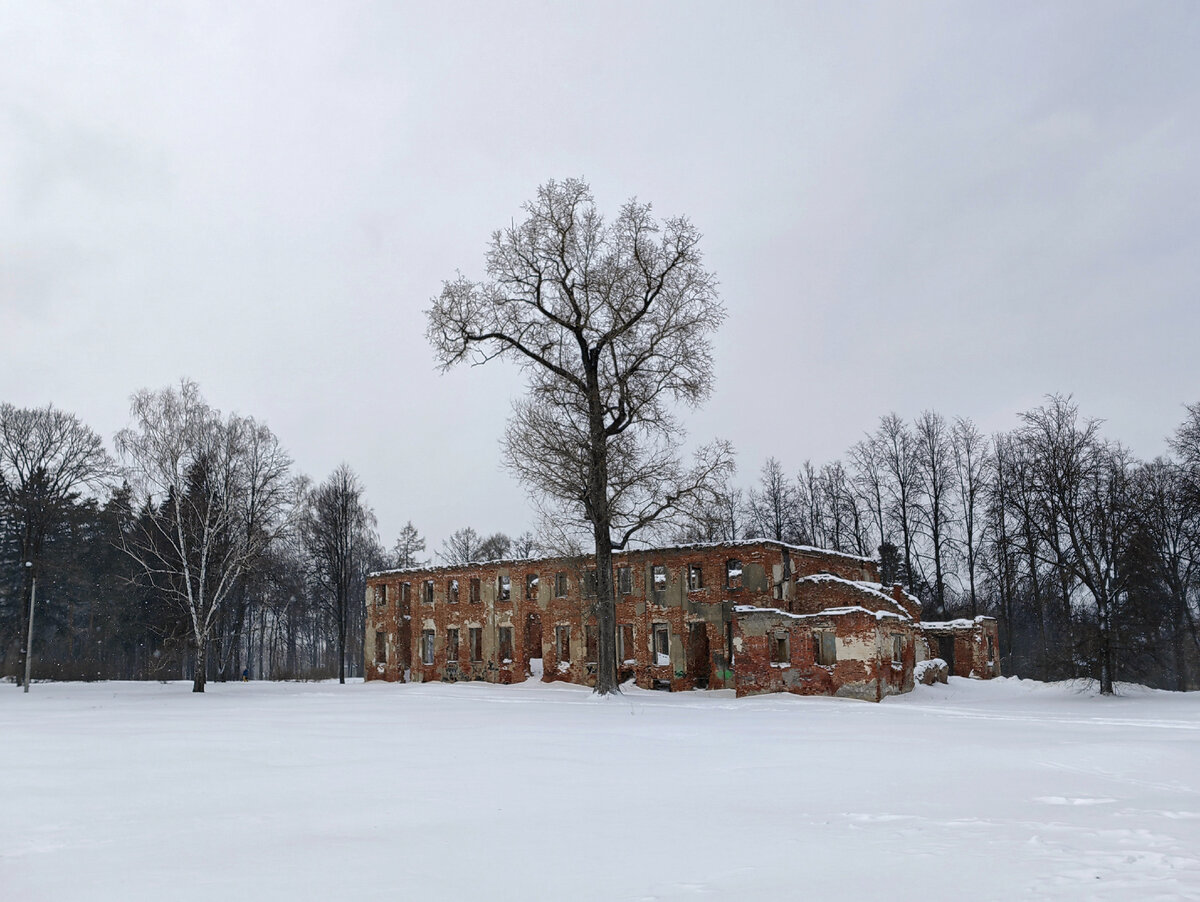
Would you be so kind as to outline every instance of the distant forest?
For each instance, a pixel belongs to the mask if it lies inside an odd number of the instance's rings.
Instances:
[[[191,679],[201,690],[205,680],[331,678],[362,675],[365,577],[372,569],[540,554],[561,550],[554,541],[527,533],[482,535],[465,526],[427,557],[424,538],[411,521],[386,548],[358,477],[344,464],[320,483],[297,473],[273,434],[250,417],[223,416],[205,404],[194,384],[135,394],[131,424],[108,446],[70,412],[0,405],[0,676],[22,680],[31,595],[35,588],[32,679]],[[727,485],[717,500],[677,516],[652,542],[726,541],[759,536],[880,558],[883,582],[904,582],[922,601],[926,621],[989,615],[999,619],[1004,672],[1048,680],[1106,676],[1171,689],[1200,689],[1200,403],[1190,407],[1170,437],[1171,457],[1139,462],[1068,398],[1053,395],[1006,433],[982,435],[970,420],[926,411],[911,422],[889,413],[840,460],[788,471],[771,457],[752,486]]]
[[[1102,432],[1102,421],[1082,416],[1071,397],[1049,396],[1041,407],[1020,414],[1017,429],[987,437],[969,420],[926,411],[911,422],[889,413],[839,461],[818,465],[807,462],[792,476],[773,457],[762,467],[758,483],[748,490],[733,488],[677,535],[676,539],[715,540],[757,535],[879,558],[883,583],[903,582],[922,600],[925,621],[991,615],[999,620],[1004,673],[1047,680],[1082,678],[1129,680],[1169,689],[1200,689],[1200,404],[1192,405],[1169,439],[1173,456],[1143,462]]]

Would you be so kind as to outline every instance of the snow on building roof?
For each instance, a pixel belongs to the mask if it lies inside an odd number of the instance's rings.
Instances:
[[[767,538],[751,538],[734,541],[690,543],[635,548],[614,552],[614,559],[625,555],[653,553],[659,551],[678,551],[710,549],[726,547],[731,548],[759,545],[769,545],[803,554],[815,554],[862,563],[877,563],[875,559],[813,546],[791,544]],[[398,574],[449,571],[475,567],[553,562],[594,558],[593,551],[579,555],[555,555],[537,558],[506,558],[450,564],[424,565],[373,571],[368,574],[370,578]]]
[[[854,590],[867,595],[877,602],[882,601],[887,603],[889,607],[898,610],[902,619],[912,619],[907,610],[889,593],[876,584],[867,582],[847,580],[833,575],[823,573],[796,579],[797,586],[806,583],[818,584],[823,583],[834,583],[844,585]]]
[[[810,614],[797,614],[776,608],[760,607],[749,605],[735,605],[732,610],[738,615],[768,614],[777,615],[797,620],[816,619],[831,616],[842,616],[854,614],[865,614],[879,620],[886,619],[909,620],[909,616],[886,611],[877,611],[858,606],[848,606],[828,608],[818,613]]]
[[[992,621],[996,618],[985,615],[978,615],[974,619],[964,618],[960,618],[948,621],[932,622],[922,621],[919,625],[922,629],[933,630],[945,630],[972,629],[977,625],[987,621]]]

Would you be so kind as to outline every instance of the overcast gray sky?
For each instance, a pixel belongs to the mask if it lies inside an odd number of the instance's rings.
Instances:
[[[71,4],[0,1],[0,400],[70,409],[108,438],[126,423],[131,391],[193,377],[213,405],[265,419],[305,471],[319,480],[344,459],[363,477],[386,544],[409,518],[437,545],[458,526],[517,532],[532,524],[523,489],[499,468],[498,442],[519,377],[499,365],[436,374],[421,312],[455,270],[480,277],[486,241],[546,179],[585,176],[606,211],[633,195],[697,223],[730,316],[716,340],[718,382],[709,405],[687,419],[694,439],[732,439],[746,483],[772,453],[789,469],[838,457],[887,411],[972,416],[985,431],[1009,428],[1047,392],[1068,392],[1140,456],[1154,456],[1200,390],[1200,3],[375,3]]]

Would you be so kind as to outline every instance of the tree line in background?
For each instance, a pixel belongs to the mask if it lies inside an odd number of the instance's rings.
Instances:
[[[24,680],[31,598],[34,602],[32,679],[191,679],[199,692],[209,679],[312,679],[362,675],[365,580],[371,570],[424,565],[425,539],[410,521],[403,527],[390,553],[380,544],[375,517],[357,475],[344,463],[318,485],[298,473],[273,432],[251,417],[224,416],[205,402],[196,384],[185,380],[175,387],[133,395],[130,426],[115,436],[115,458],[98,435],[74,415],[51,407],[27,410],[0,403],[0,675]],[[532,555],[538,549],[532,534],[481,536],[468,526],[446,539],[437,558],[444,563]]]
[[[991,614],[999,619],[1005,672],[1042,679],[1096,678],[1107,692],[1117,678],[1173,689],[1200,689],[1200,403],[1191,407],[1169,441],[1174,456],[1143,462],[1101,432],[1101,421],[1083,417],[1070,397],[1052,396],[1042,406],[1020,415],[1017,429],[986,437],[968,420],[925,411],[911,423],[890,413],[841,460],[819,466],[806,461],[794,476],[771,457],[749,491],[731,486],[672,537],[678,541],[720,541],[759,536],[880,558],[883,583],[904,582],[921,600],[926,621]]]
[[[268,428],[252,418],[221,414],[206,403],[194,383],[183,381],[178,387],[133,395],[131,425],[116,435],[114,459],[97,434],[72,414],[51,407],[27,410],[0,404],[0,674],[23,680],[31,599],[33,603],[33,679],[191,679],[200,692],[208,679],[344,677],[361,673],[365,580],[369,570],[394,564],[381,547],[359,478],[344,464],[317,486],[294,471],[291,460]],[[424,544],[410,523],[400,539],[409,555],[419,552]]]
[[[208,679],[287,679],[361,675],[365,577],[370,570],[425,565],[426,541],[409,521],[389,552],[381,544],[361,482],[346,464],[317,485],[296,472],[274,434],[251,417],[221,416],[187,383],[133,396],[131,425],[116,435],[114,459],[96,433],[68,412],[0,405],[0,673],[21,679],[34,585],[34,679],[191,679],[199,692]],[[1191,407],[1171,438],[1172,457],[1138,462],[1068,398],[1056,396],[1023,415],[1013,431],[985,437],[966,419],[926,412],[910,423],[890,413],[841,460],[788,473],[775,457],[766,462],[754,487],[733,485],[691,507],[686,525],[647,536],[648,541],[726,541],[758,536],[880,558],[883,581],[905,583],[921,598],[927,621],[990,614],[1000,620],[1005,672],[1044,679],[1095,677],[1108,689],[1116,678],[1176,689],[1200,689],[1200,404]],[[564,550],[531,534],[484,536],[467,526],[444,540],[437,563],[527,557]]]

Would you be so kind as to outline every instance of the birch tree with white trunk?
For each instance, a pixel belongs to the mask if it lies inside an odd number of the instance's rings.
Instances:
[[[273,433],[251,417],[224,416],[205,402],[195,381],[182,380],[179,385],[158,391],[142,390],[131,397],[132,426],[117,433],[115,444],[134,492],[134,506],[146,511],[126,533],[125,550],[138,561],[148,582],[181,607],[188,619],[195,650],[194,692],[204,692],[207,672],[207,651],[216,615],[246,571],[286,527],[296,508],[296,484],[289,476],[291,461]]]

